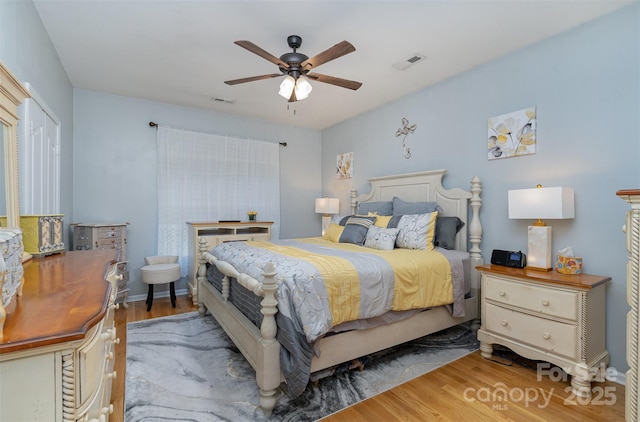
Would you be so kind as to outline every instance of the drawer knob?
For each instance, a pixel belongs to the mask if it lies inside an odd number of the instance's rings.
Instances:
[[[550,334],[548,333],[544,333],[543,336],[544,339],[548,339],[550,338]]]
[[[504,291],[500,291],[498,292],[499,296],[505,296],[505,292]]]
[[[543,300],[542,303],[543,306],[547,307],[549,305],[549,301],[547,300]]]
[[[508,324],[509,323],[505,320],[502,320],[501,323],[502,326],[507,326]]]

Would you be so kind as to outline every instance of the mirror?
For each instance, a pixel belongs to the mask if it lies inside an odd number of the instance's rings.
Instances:
[[[0,150],[3,156],[2,164],[4,168],[2,174],[5,202],[4,211],[1,215],[6,216],[6,223],[1,224],[6,227],[20,227],[19,202],[17,136],[18,106],[30,95],[22,84],[0,60],[0,124],[2,124],[2,142],[3,146]]]

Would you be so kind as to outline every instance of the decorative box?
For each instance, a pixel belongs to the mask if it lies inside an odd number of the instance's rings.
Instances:
[[[556,269],[558,272],[563,274],[578,275],[582,274],[582,258],[569,256],[557,255],[556,265]]]

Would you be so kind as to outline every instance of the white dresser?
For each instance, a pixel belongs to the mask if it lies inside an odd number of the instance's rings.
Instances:
[[[640,379],[639,372],[640,356],[639,352],[640,346],[639,342],[640,336],[640,189],[620,190],[616,194],[631,205],[631,209],[627,214],[625,226],[626,240],[626,247],[629,253],[629,259],[627,267],[627,301],[631,309],[628,313],[627,318],[627,362],[630,368],[626,374],[626,405],[625,414],[627,422],[635,422],[640,421],[640,412],[638,408],[638,396],[640,392]]]
[[[73,232],[73,239],[72,246],[73,250],[115,249],[120,252],[120,262],[118,263],[117,270],[119,277],[117,302],[121,302],[126,309],[128,306],[128,298],[129,290],[128,286],[129,276],[127,265],[127,227],[129,223],[111,223],[97,224],[75,223],[71,225]]]
[[[557,365],[570,375],[573,393],[580,397],[589,397],[591,393],[591,380],[604,378],[604,371],[609,362],[609,355],[605,348],[605,326],[606,284],[611,278],[591,275],[566,275],[553,271],[540,271],[512,268],[489,264],[477,268],[482,277],[481,327],[478,332],[481,353],[484,358],[491,358],[494,344],[500,344],[527,358],[551,363]]]
[[[17,296],[22,295],[23,281],[24,283],[23,273],[22,256],[23,252],[22,231],[18,228],[0,228],[0,257],[5,268],[4,273],[0,270],[0,289],[1,293],[0,308],[0,341],[3,336],[3,329],[6,319],[7,313],[11,313],[16,306],[17,302]]]
[[[188,287],[189,295],[192,296],[193,303],[197,305],[197,273],[199,266],[199,237],[206,238],[208,249],[225,242],[232,241],[270,240],[272,222],[249,221],[247,222],[187,222],[189,229],[189,252],[188,265],[189,269],[188,280]]]
[[[61,421],[87,421],[106,422],[113,409],[111,402],[111,385],[114,378],[115,344],[119,342],[114,322],[116,287],[116,251],[97,251],[69,252],[44,258],[37,258],[25,263],[25,283],[20,305],[20,312],[7,320],[4,336],[0,343],[0,420],[16,422]]]

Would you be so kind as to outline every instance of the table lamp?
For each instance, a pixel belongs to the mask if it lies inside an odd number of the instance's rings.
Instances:
[[[316,198],[315,203],[315,212],[318,213],[324,214],[322,218],[322,233],[323,237],[331,222],[331,218],[330,214],[335,214],[339,213],[339,198],[333,198],[325,197],[323,198]]]
[[[510,219],[533,219],[537,221],[528,227],[528,241],[527,268],[537,270],[548,271],[553,268],[552,259],[552,228],[544,223],[541,219],[569,219],[574,218],[574,188],[562,187],[556,187],[544,188],[539,184],[537,188],[513,190],[508,190],[508,213]]]

